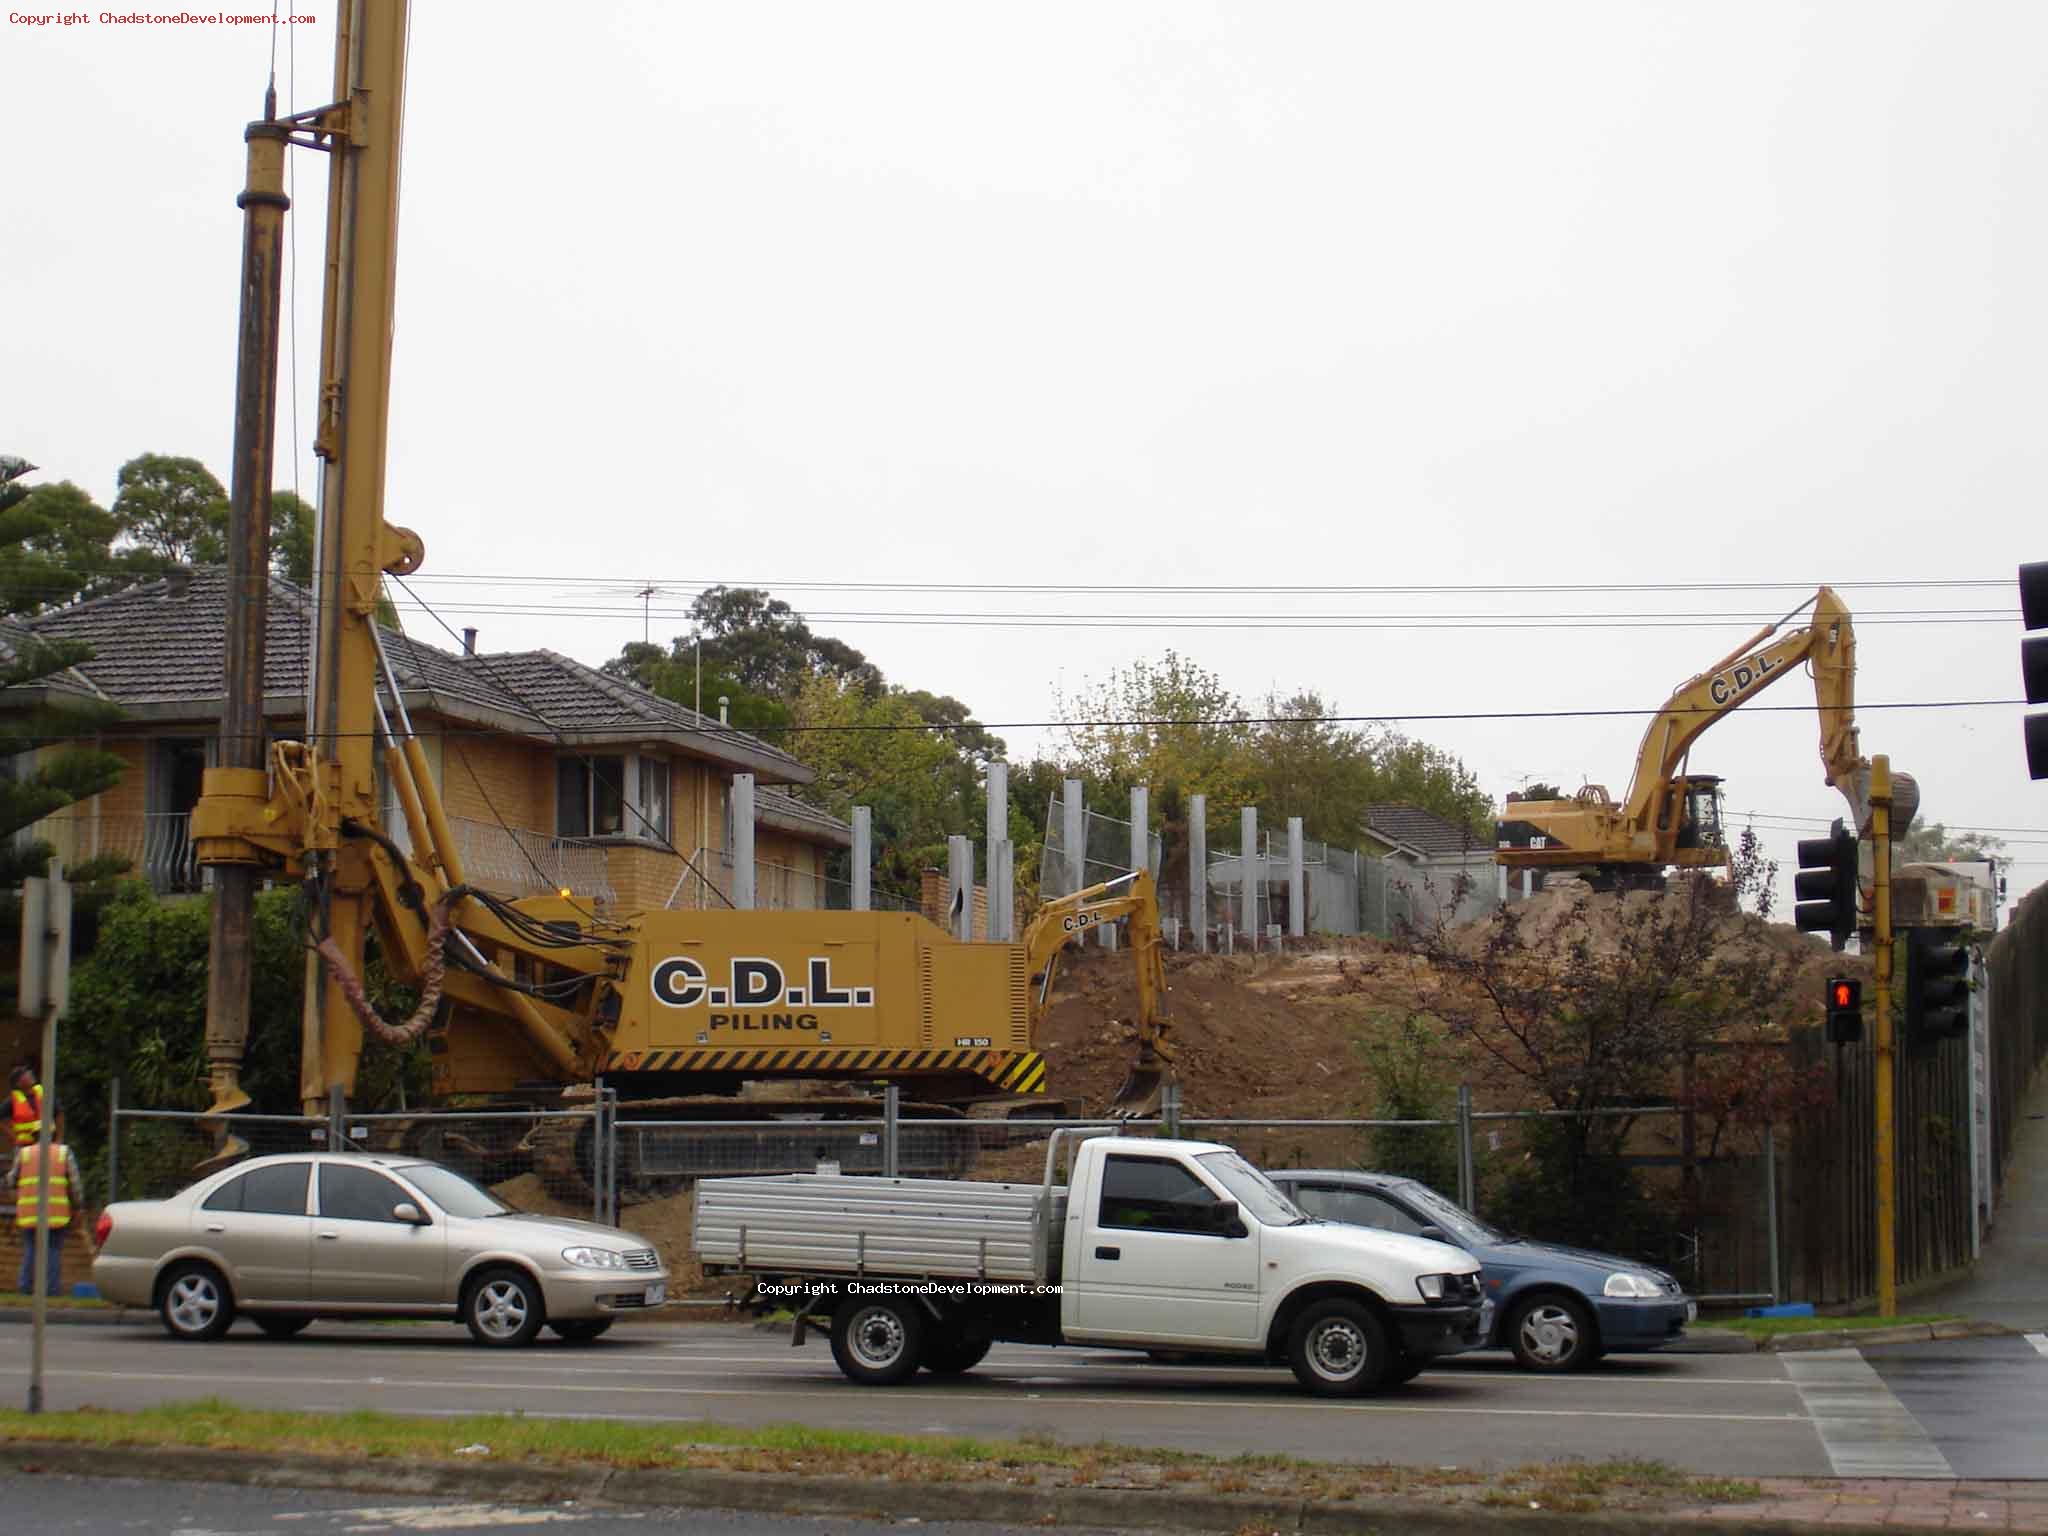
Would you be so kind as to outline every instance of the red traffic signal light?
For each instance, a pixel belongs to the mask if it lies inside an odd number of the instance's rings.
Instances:
[[[1826,982],[1826,1038],[1829,1043],[1854,1043],[1862,1039],[1860,980],[1837,977]]]

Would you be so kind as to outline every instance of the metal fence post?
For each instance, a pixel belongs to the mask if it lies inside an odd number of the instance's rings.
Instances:
[[[1469,1084],[1461,1083],[1458,1088],[1457,1115],[1459,1201],[1467,1210],[1476,1210],[1476,1171],[1474,1150],[1471,1089]]]
[[[883,1109],[882,1173],[884,1177],[894,1178],[898,1176],[899,1166],[900,1107],[901,1089],[899,1085],[891,1083],[884,1086]]]
[[[119,1145],[121,1086],[121,1077],[117,1074],[110,1078],[109,1134],[108,1139],[108,1185],[107,1204],[111,1204],[120,1199],[119,1170]]]
[[[604,1109],[604,1079],[600,1076],[593,1081],[594,1093],[591,1150],[591,1182],[593,1199],[592,1221],[603,1225],[609,1206],[606,1185],[606,1158],[604,1148],[606,1133],[606,1119]]]
[[[330,1086],[328,1109],[327,1138],[327,1148],[331,1153],[346,1150],[345,1122],[346,1118],[346,1097],[344,1089],[338,1083]]]
[[[1162,1085],[1160,1110],[1161,1116],[1161,1133],[1168,1138],[1178,1138],[1180,1134],[1181,1104],[1181,1085],[1175,1081]]]
[[[1775,1148],[1775,1127],[1767,1124],[1765,1128],[1765,1152],[1766,1206],[1771,1302],[1774,1307],[1782,1300],[1778,1220],[1777,1175]]]

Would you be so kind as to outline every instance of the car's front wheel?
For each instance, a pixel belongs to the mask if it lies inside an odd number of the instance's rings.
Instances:
[[[185,1342],[217,1339],[226,1332],[234,1319],[235,1306],[224,1276],[210,1264],[195,1261],[178,1264],[163,1279],[159,1293],[159,1313],[170,1336]]]
[[[1309,1303],[1296,1320],[1289,1334],[1288,1360],[1299,1383],[1312,1393],[1329,1396],[1349,1396],[1371,1391],[1383,1384],[1393,1364],[1384,1327],[1370,1309],[1360,1302],[1340,1297]]]
[[[474,1340],[492,1347],[515,1347],[530,1344],[545,1322],[544,1298],[537,1282],[522,1271],[508,1267],[489,1270],[478,1276],[470,1285],[463,1308],[464,1320]]]
[[[1509,1316],[1503,1333],[1520,1366],[1529,1370],[1558,1373],[1580,1370],[1592,1364],[1601,1352],[1596,1327],[1590,1311],[1575,1299],[1555,1293],[1530,1297],[1515,1305]]]

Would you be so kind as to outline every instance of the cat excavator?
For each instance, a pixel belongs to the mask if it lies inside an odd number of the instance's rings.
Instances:
[[[1826,777],[1850,804],[1851,826],[1861,829],[1869,819],[1869,763],[1861,754],[1854,716],[1855,644],[1851,615],[1835,591],[1823,585],[1815,595],[1676,688],[1645,730],[1626,795],[1617,803],[1603,785],[1589,784],[1570,799],[1508,801],[1499,815],[1503,823],[1523,822],[1544,845],[1499,847],[1496,862],[1511,869],[1545,869],[1583,873],[1596,888],[1654,884],[1670,869],[1727,868],[1732,860],[1721,827],[1720,777],[1688,772],[1690,750],[1700,734],[1805,662],[1813,679],[1820,731],[1820,756]],[[1810,608],[1806,623],[1778,633]]]
[[[192,823],[197,855],[216,885],[206,1032],[213,1114],[220,1125],[250,1102],[239,1081],[250,1019],[249,928],[259,879],[303,881],[309,954],[301,1055],[301,1101],[318,1115],[353,1095],[366,1034],[400,1046],[426,1038],[436,1093],[486,1102],[557,1103],[601,1077],[622,1103],[672,1119],[750,1084],[898,1084],[919,1101],[956,1109],[1045,1095],[1046,1067],[1035,1037],[1063,946],[1102,923],[1125,920],[1140,993],[1131,1071],[1112,1108],[1123,1115],[1149,1113],[1171,1068],[1156,890],[1143,869],[1045,904],[1020,944],[963,942],[918,914],[866,911],[597,911],[569,894],[510,900],[468,876],[378,627],[384,575],[410,575],[426,558],[421,538],[383,518],[407,0],[346,0],[338,25],[333,103],[280,119],[272,89],[262,119],[248,126],[241,334],[230,536],[227,689],[218,766],[208,769]],[[322,461],[310,726],[304,738],[267,744],[263,702],[266,577],[286,154],[294,144],[327,152],[330,169],[320,408],[315,450]],[[419,1008],[402,1025],[381,1020],[363,990],[365,946],[373,933],[389,975],[420,992]],[[404,817],[403,843],[384,831],[377,781],[380,771]]]

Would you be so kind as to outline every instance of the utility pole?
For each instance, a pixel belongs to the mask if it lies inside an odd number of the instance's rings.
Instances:
[[[51,859],[49,876],[23,880],[18,1009],[24,1018],[41,1021],[41,1110],[37,1145],[38,1205],[34,1227],[22,1230],[23,1240],[31,1245],[32,1334],[30,1380],[25,1410],[33,1415],[43,1411],[45,1338],[47,1320],[53,1132],[58,1106],[57,1025],[68,1004],[72,912],[71,891],[58,860]]]
[[[1874,1084],[1877,1296],[1879,1316],[1896,1316],[1896,1224],[1895,1169],[1896,1118],[1894,1103],[1896,1052],[1892,1010],[1893,944],[1890,893],[1890,816],[1893,794],[1888,755],[1877,755],[1872,758],[1870,788],[1873,859],[1873,919],[1875,948],[1874,1009],[1875,1080]]]

